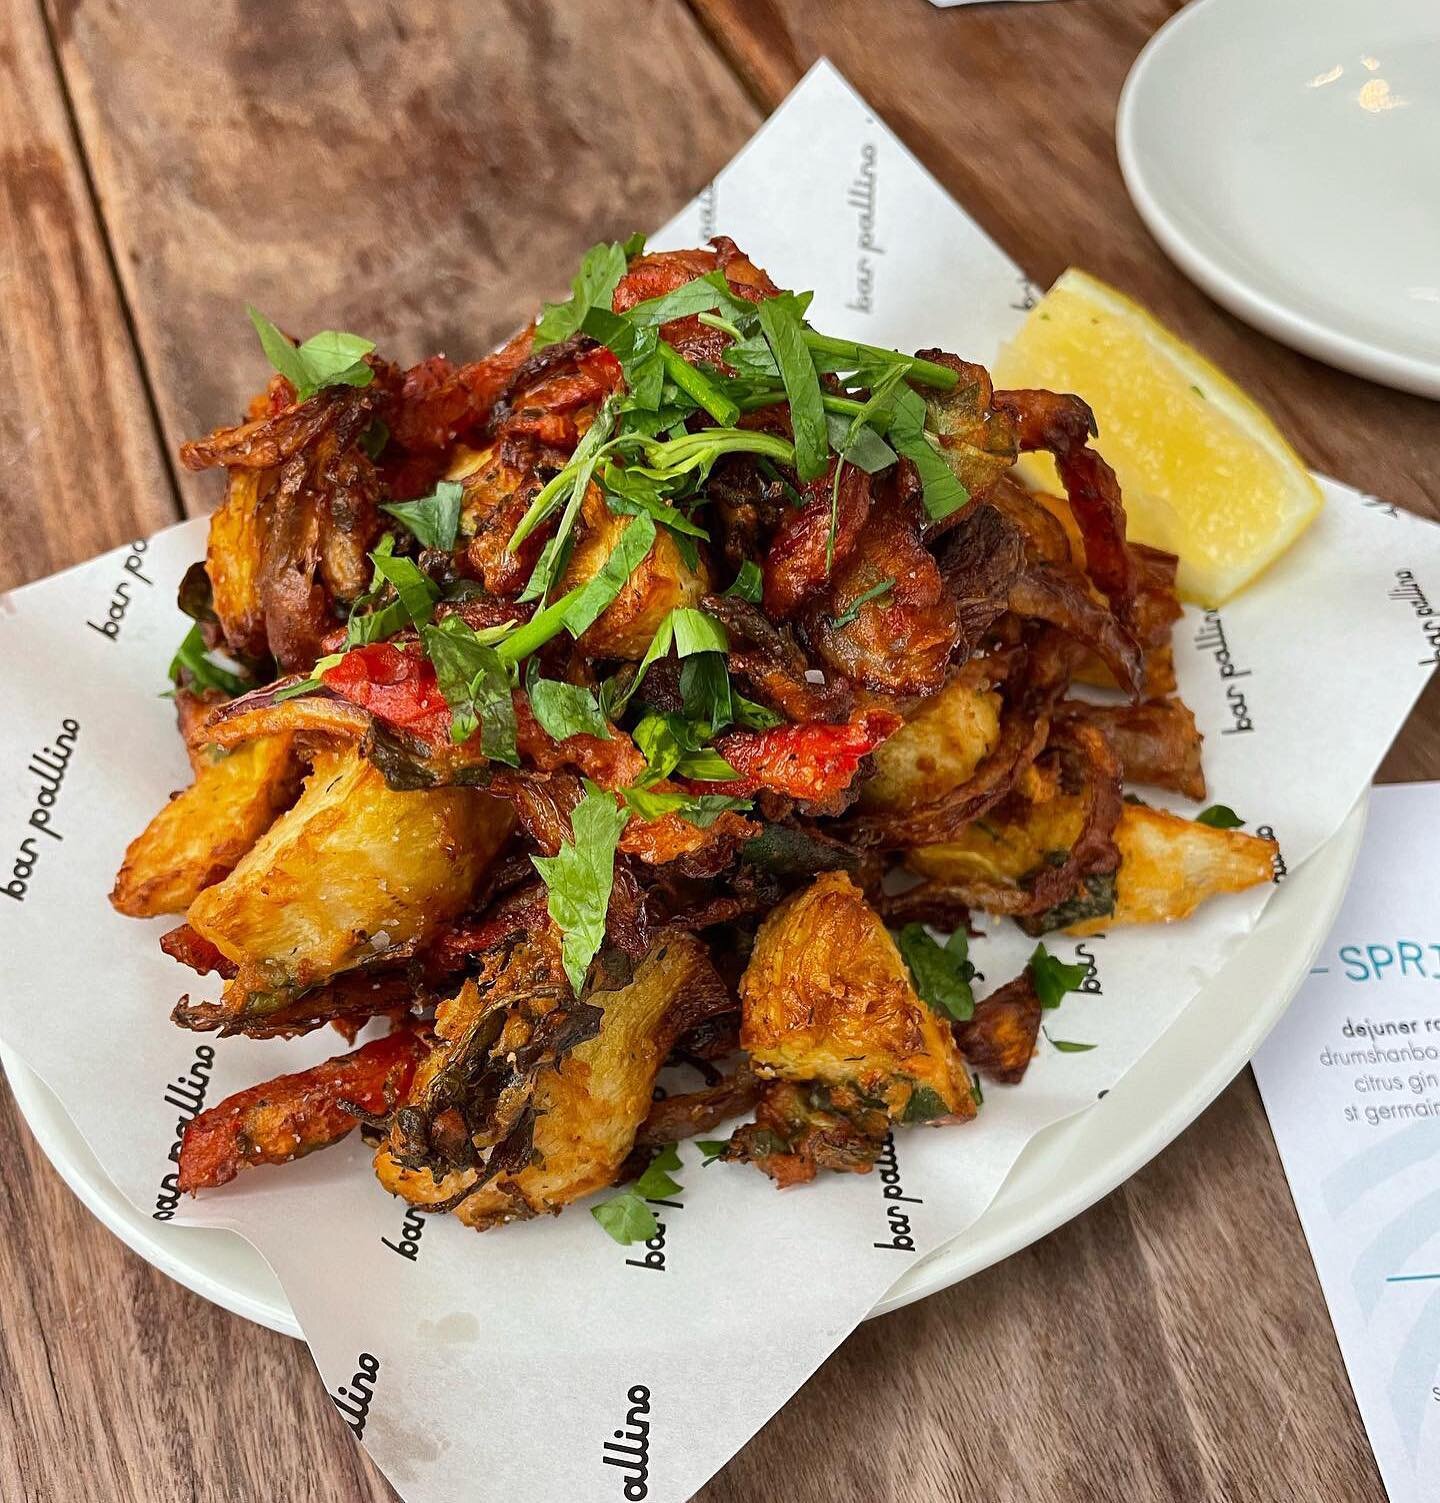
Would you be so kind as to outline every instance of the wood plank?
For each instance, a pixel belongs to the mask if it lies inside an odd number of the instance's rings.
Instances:
[[[65,98],[44,26],[32,0],[3,0],[0,9],[0,349],[0,590],[44,574],[162,526],[177,515],[175,497],[157,439],[121,303],[67,115]]]
[[[441,350],[466,358],[485,352],[534,310],[541,294],[562,292],[583,248],[597,240],[659,225],[695,193],[756,126],[758,114],[677,0],[646,4],[381,3],[353,0],[307,9],[302,28],[288,5],[157,0],[139,10],[49,2],[61,54],[170,445],[229,419],[268,372],[243,311],[248,300],[294,332],[335,326],[367,334],[402,361]],[[215,477],[185,477],[181,484],[192,512],[217,495]]]

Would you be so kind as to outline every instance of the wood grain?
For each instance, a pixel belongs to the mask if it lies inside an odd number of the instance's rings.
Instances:
[[[302,11],[271,1],[127,6],[72,0],[41,0],[0,0],[0,177],[8,214],[0,225],[0,570],[9,582],[72,562],[174,515],[164,447],[232,412],[263,371],[238,312],[247,298],[298,331],[328,325],[371,331],[400,356],[485,348],[567,275],[576,252],[599,235],[660,222],[726,158],[823,48],[1007,250],[1043,280],[1076,259],[1128,289],[1268,401],[1313,463],[1408,506],[1440,515],[1429,477],[1440,472],[1437,408],[1318,367],[1231,320],[1171,268],[1133,215],[1113,158],[1111,120],[1122,77],[1170,0],[935,10],[923,0],[693,0],[694,17],[676,0],[465,4],[347,0]],[[701,1495],[706,1503],[943,1503],[974,1495],[1009,1503],[1384,1501],[1253,1082],[1247,1073],[1159,1160],[1085,1216],[985,1275],[861,1329]],[[0,1129],[16,1147],[0,1193],[0,1496],[7,1500],[374,1503],[395,1497],[333,1415],[304,1348],[207,1306],[127,1252],[63,1188],[0,1093]],[[1440,777],[1440,689],[1433,690],[1385,766],[1387,777]],[[202,505],[210,489],[187,479],[186,507]]]
[[[406,363],[439,350],[470,359],[494,346],[547,296],[561,293],[587,245],[661,223],[690,198],[755,127],[759,116],[677,0],[572,4],[438,0],[422,4],[345,0],[300,11],[278,4],[153,0],[141,9],[49,2],[59,54],[73,90],[80,131],[102,195],[118,264],[170,447],[231,417],[269,373],[243,313],[249,301],[292,332],[337,327],[364,333]],[[186,477],[181,484],[192,512],[218,494],[215,477]]]
[[[176,504],[85,175],[72,133],[64,92],[42,21],[30,0],[0,0],[0,385],[0,589],[57,569],[175,520]]]

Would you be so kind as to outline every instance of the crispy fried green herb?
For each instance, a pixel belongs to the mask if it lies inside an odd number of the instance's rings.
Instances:
[[[213,659],[208,653],[200,628],[197,623],[186,633],[169,666],[168,675],[175,685],[180,686],[182,668],[188,673],[192,687],[202,691],[215,689],[233,697],[245,692],[252,685]]]
[[[1197,823],[1221,830],[1241,828],[1245,823],[1230,807],[1220,804],[1216,804],[1208,807],[1194,818]]]

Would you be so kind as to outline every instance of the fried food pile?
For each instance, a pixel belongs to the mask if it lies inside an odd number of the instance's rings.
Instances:
[[[179,597],[195,624],[172,665],[176,710],[195,776],[129,847],[111,899],[123,914],[184,916],[160,943],[181,964],[224,980],[219,1001],[179,1001],[173,1021],[190,1030],[273,1038],[385,1022],[384,1034],[313,1069],[255,1086],[198,1115],[184,1133],[178,1182],[187,1192],[366,1133],[380,1183],[420,1209],[451,1212],[476,1229],[559,1210],[584,1195],[663,1171],[668,1145],[750,1117],[705,1152],[793,1184],[824,1170],[867,1171],[898,1124],[967,1122],[981,1110],[982,1080],[1019,1083],[1036,1049],[1041,1017],[1078,978],[1039,943],[1027,971],[978,1002],[966,946],[971,913],[1008,916],[1035,937],[1181,919],[1208,897],[1269,880],[1275,847],[1213,812],[1188,820],[1123,793],[1131,782],[1202,801],[1201,735],[1174,690],[1175,557],[1126,541],[1124,504],[1083,400],[1044,391],[995,391],[985,369],[934,348],[911,356],[820,334],[807,322],[808,296],[782,291],[728,239],[704,249],[646,254],[640,241],[593,248],[563,301],[485,360],[395,368],[357,336],[327,331],[298,345],[251,310],[275,373],[243,421],[182,448],[185,465],[224,471],[226,493]],[[1025,450],[1053,454],[1066,495],[1030,494],[1009,473]],[[691,1066],[697,1089],[656,1091],[661,1070]],[[596,1217],[622,1239],[646,1233],[642,1199],[639,1217]]]

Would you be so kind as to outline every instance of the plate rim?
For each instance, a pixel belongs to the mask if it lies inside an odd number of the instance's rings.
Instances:
[[[1148,73],[1163,48],[1174,44],[1175,36],[1213,6],[1230,0],[1192,0],[1154,33],[1134,61],[1122,87],[1116,110],[1116,149],[1122,176],[1135,209],[1166,255],[1207,294],[1244,321],[1290,347],[1330,365],[1394,388],[1433,398],[1440,398],[1440,360],[1405,354],[1322,321],[1252,286],[1242,275],[1187,236],[1167,209],[1144,165],[1135,118]]]
[[[1039,1240],[1094,1205],[1163,1151],[1238,1075],[1298,991],[1335,921],[1360,849],[1368,806],[1368,788],[1334,834],[1287,877],[1288,888],[1275,893],[1253,928],[1226,962],[1103,1100],[1041,1131],[1026,1147],[993,1201],[971,1226],[909,1268],[865,1317],[887,1314],[968,1278]],[[221,1228],[158,1226],[122,1196],[98,1163],[60,1101],[14,1051],[0,1041],[0,1059],[22,1117],[45,1156],[86,1208],[135,1253],[202,1298],[273,1331],[304,1339],[280,1283],[259,1250],[240,1233]],[[1183,1091],[1172,1094],[1168,1107],[1085,1174],[1075,1177],[1039,1214],[1023,1211],[1007,1215],[1006,1193],[1023,1161],[1063,1136],[1104,1135],[1146,1085],[1146,1065],[1163,1069],[1165,1044],[1211,989],[1222,986],[1232,969],[1246,969],[1257,934],[1292,907],[1305,918],[1300,948],[1283,962],[1281,980]],[[214,1238],[235,1239],[254,1259],[255,1273],[238,1285],[216,1274],[195,1250]]]

